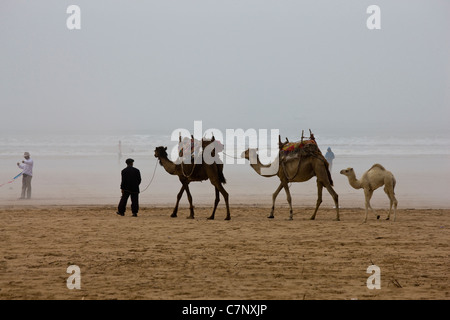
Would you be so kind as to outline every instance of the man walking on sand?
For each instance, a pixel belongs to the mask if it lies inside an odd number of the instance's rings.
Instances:
[[[131,204],[132,216],[136,217],[139,210],[139,186],[141,182],[141,177],[140,172],[137,168],[133,168],[134,160],[129,158],[126,161],[127,167],[121,171],[121,184],[120,186],[122,194],[118,207],[118,211],[116,213],[121,216],[124,216],[126,209],[127,202],[129,197],[131,197]]]
[[[29,152],[25,152],[24,155],[25,160],[22,161],[22,163],[17,162],[17,166],[21,169],[23,169],[22,176],[23,176],[22,183],[22,188],[21,197],[18,199],[25,199],[25,197],[30,200],[31,196],[31,181],[33,173],[33,165],[34,163],[30,156]]]

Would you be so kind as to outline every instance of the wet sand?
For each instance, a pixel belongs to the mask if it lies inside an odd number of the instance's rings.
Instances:
[[[341,221],[334,221],[336,211],[326,205],[320,209],[315,221],[308,220],[314,208],[295,206],[293,222],[288,220],[288,208],[280,203],[275,213],[275,219],[266,219],[271,206],[231,206],[231,221],[225,221],[225,208],[221,201],[214,221],[207,220],[211,210],[209,206],[197,207],[195,220],[186,219],[189,211],[184,204],[180,209],[178,218],[169,218],[173,206],[142,206],[138,218],[132,218],[128,210],[125,217],[116,216],[114,205],[37,205],[24,203],[0,206],[0,300],[19,299],[150,299],[154,300],[215,299],[311,300],[320,299],[450,299],[449,247],[450,209],[398,209],[396,222],[384,220],[388,210],[380,208],[381,219],[377,220],[371,213],[367,223],[363,224],[364,211],[355,203],[353,208],[341,207]],[[78,265],[81,272],[81,289],[68,290],[67,285],[69,265]],[[380,268],[381,289],[367,289],[367,280],[370,274],[365,271],[373,263]]]

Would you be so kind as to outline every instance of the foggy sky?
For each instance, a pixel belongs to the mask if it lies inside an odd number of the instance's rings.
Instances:
[[[0,132],[21,131],[158,130],[168,134],[178,127],[192,129],[194,120],[202,120],[204,128],[278,128],[289,131],[312,128],[314,132],[341,133],[351,130],[357,134],[385,131],[390,132],[430,132],[449,133],[450,95],[450,2],[445,0],[415,1],[381,1],[219,0],[161,0],[31,1],[3,0],[0,5]],[[370,30],[366,28],[367,8],[371,3],[381,7],[381,30]],[[67,6],[75,4],[81,7],[81,30],[67,30]]]

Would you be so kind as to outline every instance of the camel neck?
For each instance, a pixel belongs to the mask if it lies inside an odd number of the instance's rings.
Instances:
[[[353,176],[348,176],[349,183],[353,188],[358,189],[362,188],[361,183],[358,179],[357,180],[355,175],[351,175]]]
[[[174,175],[176,171],[176,165],[170,160],[169,160],[166,155],[165,157],[160,157],[159,159],[162,165],[166,171],[170,174]]]
[[[258,155],[256,153],[256,164],[251,162],[250,160],[250,165],[259,175],[267,177],[275,176],[277,173],[269,175],[265,174],[262,174],[261,171],[262,168],[270,168],[272,164],[265,165],[261,163]]]

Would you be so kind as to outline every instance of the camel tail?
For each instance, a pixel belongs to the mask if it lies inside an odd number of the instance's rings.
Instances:
[[[326,167],[325,165],[326,169],[328,178],[331,186],[334,186],[334,183],[331,176],[331,173],[329,169],[329,164],[326,160]]]
[[[222,170],[218,170],[219,181],[223,184],[226,184],[226,180],[223,174],[223,171]]]

